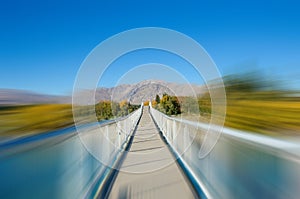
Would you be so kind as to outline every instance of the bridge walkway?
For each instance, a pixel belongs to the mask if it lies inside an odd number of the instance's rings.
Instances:
[[[148,106],[144,107],[142,116],[135,132],[131,146],[122,164],[115,180],[112,186],[109,197],[110,199],[123,198],[173,198],[171,199],[180,198],[197,198],[190,183],[176,162],[174,157],[166,144],[162,139],[156,126],[150,115]]]

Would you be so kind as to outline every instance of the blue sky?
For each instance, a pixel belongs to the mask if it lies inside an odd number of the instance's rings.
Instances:
[[[141,27],[163,27],[173,29],[188,35],[200,43],[207,51],[216,63],[222,75],[254,70],[260,71],[267,77],[274,77],[283,80],[293,87],[299,87],[300,67],[300,4],[296,1],[216,1],[212,0],[206,1],[145,1],[141,0],[121,1],[58,1],[54,0],[50,1],[14,1],[0,1],[0,63],[1,69],[0,88],[24,89],[42,93],[55,94],[70,94],[77,71],[85,58],[92,49],[102,41],[115,34],[129,29]],[[104,86],[112,86],[108,81]]]

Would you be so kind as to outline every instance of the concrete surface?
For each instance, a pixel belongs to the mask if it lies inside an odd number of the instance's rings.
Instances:
[[[128,198],[132,199],[139,198],[162,198],[166,199],[171,198],[181,198],[179,199],[195,198],[193,189],[182,172],[168,148],[161,138],[157,129],[150,115],[148,107],[144,107],[142,118],[139,123],[130,148],[122,164],[114,183],[109,196],[110,199],[123,198]]]

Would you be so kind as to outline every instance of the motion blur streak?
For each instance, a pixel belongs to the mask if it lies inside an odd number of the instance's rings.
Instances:
[[[270,198],[287,199],[285,198],[297,199],[300,194],[300,141],[284,141],[261,135],[257,135],[228,128],[224,128],[221,136],[211,153],[204,157],[199,157],[200,150],[203,145],[204,137],[208,128],[211,128],[210,133],[214,133],[215,126],[211,126],[206,124],[176,119],[167,116],[152,108],[151,112],[169,144],[176,153],[179,158],[183,160],[185,168],[196,180],[207,198],[224,198],[228,199],[237,198]]]
[[[136,125],[138,118],[141,112],[137,111],[131,114],[113,121],[102,122],[95,124],[76,125],[77,131],[79,128],[82,134],[80,138],[73,127],[67,128],[45,133],[33,135],[24,138],[20,137],[13,140],[3,141],[0,145],[1,154],[0,155],[0,174],[1,178],[0,185],[0,198],[93,198],[99,182],[105,178],[106,175],[105,170],[113,165],[123,146],[125,147],[130,134],[118,134],[117,127],[126,123],[127,132],[132,132],[128,128]],[[81,141],[85,140],[85,144],[90,143],[89,147],[94,149],[98,155],[98,153],[102,154],[103,164],[90,153]],[[118,147],[113,148],[108,145],[112,143],[119,143]],[[112,129],[106,138],[107,129]]]
[[[74,128],[70,128],[62,132],[54,137],[29,143],[16,145],[11,148],[7,147],[1,150],[0,163],[0,173],[1,177],[0,190],[0,198],[82,198],[86,193],[94,180],[104,167],[87,152],[74,132]]]
[[[225,125],[230,127],[273,136],[299,136],[300,128],[299,122],[300,120],[300,91],[293,89],[287,89],[293,86],[278,80],[268,80],[268,78],[254,73],[246,73],[245,75],[237,74],[225,77],[224,80],[226,88],[227,102],[227,112]]]
[[[227,112],[225,124],[220,138],[209,154],[204,157],[199,156],[199,152],[203,143],[203,137],[207,132],[211,115],[211,100],[208,93],[204,93],[197,99],[181,98],[181,119],[159,115],[157,122],[158,126],[168,119],[166,129],[161,129],[172,149],[183,155],[179,157],[185,163],[186,171],[190,173],[201,186],[203,192],[212,198],[259,198],[298,199],[300,194],[300,125],[300,91],[282,88],[283,83],[279,81],[269,81],[254,74],[248,74],[243,76],[232,76],[224,77],[227,99]],[[75,132],[71,105],[59,104],[45,104],[23,105],[13,104],[15,105],[0,105],[0,198],[73,198],[92,197],[92,190],[96,183],[103,179],[105,166],[98,161],[88,152]],[[115,157],[118,151],[112,150],[102,150],[105,145],[93,138],[93,124],[84,124],[83,130],[89,133],[91,143],[94,143],[99,155],[105,159]],[[115,124],[107,128],[110,139],[121,146],[121,142],[126,142],[125,136],[118,140],[116,131],[117,125]],[[81,107],[77,110],[82,114],[83,122],[88,121],[90,113],[86,107]],[[187,142],[191,145],[185,152]],[[218,81],[214,81],[215,87],[218,88]],[[198,121],[190,121],[196,118]]]

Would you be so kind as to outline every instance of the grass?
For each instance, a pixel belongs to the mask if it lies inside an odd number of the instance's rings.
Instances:
[[[256,98],[252,95],[251,97],[239,99],[240,98],[228,98],[226,118],[225,125],[230,127],[239,129],[246,130],[269,135],[279,135],[283,136],[288,135],[299,135],[300,131],[300,100],[294,99],[292,98],[288,99],[283,97],[281,98]]]
[[[58,129],[69,126],[73,124],[72,106],[68,104],[41,104],[37,105],[30,105],[18,106],[4,107],[0,107],[0,135],[5,137],[9,136],[13,136],[28,135],[37,133],[46,132],[52,130]]]
[[[300,136],[300,99],[299,94],[295,93],[292,95],[288,92],[260,91],[256,91],[254,92],[227,92],[227,100],[225,126],[237,129],[249,131],[255,133],[273,136]],[[204,113],[199,118],[191,114],[183,113],[176,117],[182,117],[188,120],[194,120],[205,122],[209,122],[211,117],[209,113]]]
[[[71,104],[36,104],[32,105],[24,105],[0,107],[0,136],[5,137],[14,137],[30,135],[42,133],[51,131],[74,125],[72,106]],[[90,105],[91,106],[80,106],[76,107],[76,114],[77,122],[80,122],[80,124],[88,123],[94,121],[95,115],[95,107]],[[109,110],[107,109],[103,109],[104,112]]]

